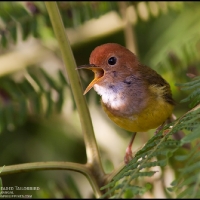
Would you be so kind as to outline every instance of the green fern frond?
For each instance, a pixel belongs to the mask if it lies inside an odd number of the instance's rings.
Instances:
[[[190,109],[191,108],[195,106],[200,103],[200,88],[199,90],[200,84],[200,76],[199,76],[197,77],[196,77],[191,81],[187,83],[179,84],[176,85],[182,88],[180,89],[182,90],[194,90],[189,96],[181,101],[182,102],[187,102],[191,101],[191,103],[189,105]]]
[[[49,75],[43,70],[39,68],[39,70],[35,70],[35,72],[28,68],[28,72],[25,76],[20,82],[14,80],[10,77],[2,77],[0,80],[0,100],[1,104],[0,109],[0,122],[1,132],[7,129],[12,129],[22,124],[26,121],[27,117],[33,115],[48,116],[54,112],[60,112],[64,101],[64,91],[66,88],[67,82],[63,80],[64,78],[61,71],[58,71],[58,76],[60,80],[56,81]]]
[[[171,183],[172,187],[167,189],[171,192],[175,192],[177,194],[177,198],[200,198],[200,176],[199,172],[200,164],[200,144],[199,140],[200,136],[200,99],[198,93],[199,89],[200,77],[195,77],[192,81],[182,84],[177,84],[183,90],[194,90],[188,97],[182,100],[182,102],[187,102],[192,101],[193,103],[195,98],[196,99],[195,103],[195,107],[184,116],[179,124],[186,128],[190,132],[186,136],[181,139],[181,145],[186,144],[184,143],[189,143],[194,144],[187,155],[178,155],[174,158],[180,162],[184,162],[183,168],[177,169],[180,173],[178,178]]]
[[[11,37],[14,42],[16,42],[18,33],[17,28],[19,26],[21,30],[22,34],[22,39],[26,40],[30,34],[36,37],[41,37],[40,31],[42,27],[50,27],[51,25],[49,17],[44,6],[44,2],[0,2],[0,16],[2,21],[2,25],[0,25],[0,29],[1,41],[2,46],[6,47]],[[72,27],[75,28],[80,25],[91,19],[99,17],[111,11],[115,11],[120,15],[120,9],[118,3],[114,1],[110,2],[106,2],[58,2],[59,9],[62,16],[63,22],[66,28]],[[145,8],[145,15],[149,15],[148,20],[155,16],[152,10],[158,10],[158,13],[163,13],[163,7],[165,7],[165,10],[175,10],[179,11],[182,9],[176,9],[183,7],[182,2],[172,3],[168,2],[164,5],[157,2],[152,6],[149,2],[143,2]],[[137,18],[143,21],[147,19],[142,18],[143,11],[138,8],[139,2],[127,2],[127,6],[133,6],[136,11]]]
[[[128,192],[130,196],[130,188],[137,188],[137,192],[133,192],[131,197],[135,197],[144,186],[140,185],[135,185],[137,179],[147,176],[152,176],[157,172],[151,169],[151,167],[159,166],[162,167],[166,166],[170,157],[185,143],[191,143],[196,139],[200,138],[200,110],[199,106],[197,106],[194,108],[172,124],[172,128],[169,124],[163,128],[169,132],[165,135],[163,135],[162,131],[152,137],[145,145],[142,149],[137,152],[131,162],[120,171],[112,180],[109,184],[101,188],[103,190],[107,189],[105,193],[101,198],[107,197],[111,197],[122,198]],[[180,176],[177,180],[172,183],[173,187],[168,190],[172,191],[175,190],[179,190],[178,197],[189,197],[189,194],[197,198],[200,192],[195,192],[196,190],[198,191],[200,187],[199,173],[200,161],[200,154],[199,150],[200,146],[200,142],[196,147],[191,150],[189,154],[176,156],[175,158],[181,162],[188,160],[185,167],[179,170]],[[172,139],[171,136],[177,132],[183,130],[187,131],[187,135],[179,141]],[[199,80],[198,76],[192,83],[180,84],[178,85],[187,86],[189,89],[194,88],[198,88]],[[185,185],[192,185],[193,189],[189,188]],[[184,191],[183,186],[186,187]],[[195,83],[197,87],[194,87]]]
[[[181,160],[181,162],[186,161],[183,168],[178,170],[181,172],[177,180],[176,180],[171,183],[172,187],[170,188],[168,188],[170,192],[176,192],[177,196],[177,198],[199,198],[199,192],[198,192],[200,188],[200,177],[199,173],[200,161],[200,154],[199,150],[200,148],[200,144],[197,145],[197,146],[190,150],[189,156],[186,157],[186,160]],[[200,129],[197,130],[200,132]]]
[[[101,197],[103,198],[114,194],[116,198],[121,198],[126,194],[127,190],[133,187],[137,188],[140,190],[145,186],[137,185],[132,185],[133,180],[147,176],[152,176],[157,172],[153,170],[150,169],[153,167],[158,166],[162,167],[166,166],[168,158],[168,157],[172,155],[168,149],[171,149],[171,152],[175,151],[179,146],[181,142],[171,139],[168,137],[172,134],[172,130],[171,132],[164,136],[163,136],[161,132],[151,138],[142,149],[137,152],[135,156],[130,162],[130,163],[121,170],[113,179],[109,184],[101,188],[103,190],[107,189],[108,191]],[[137,192],[133,192],[133,196],[131,197],[133,197],[140,192],[138,190]],[[159,156],[159,159],[156,157]]]
[[[32,32],[31,26],[31,22],[32,22],[31,18],[28,18],[29,14],[26,10],[21,4],[14,2],[1,2],[0,5],[1,7],[0,12],[0,16],[2,21],[2,25],[0,26],[1,38],[1,44],[5,47],[10,37],[12,38],[15,43],[17,39],[17,26],[21,23],[23,27],[22,28],[22,33],[23,39],[26,39],[28,35]]]
[[[40,37],[40,26],[50,27],[51,25],[49,17],[46,10],[43,2],[26,2],[22,3],[16,2],[1,2],[0,5],[1,9],[0,10],[0,17],[2,21],[2,25],[0,25],[0,29],[1,41],[2,46],[6,47],[10,38],[16,43],[17,37],[17,27],[20,26],[22,34],[22,39],[26,40],[29,35],[33,35],[35,37]],[[112,10],[117,10],[117,2],[60,2],[58,3],[61,13],[62,17],[65,27],[76,27],[84,23],[84,22],[93,18],[96,18]]]
[[[161,17],[146,23],[148,29],[140,28],[141,25],[136,26],[138,34],[138,38],[144,39],[142,41],[138,40],[138,47],[142,49],[139,51],[145,54],[141,55],[142,61],[155,69],[160,70],[164,71],[169,77],[169,82],[174,80],[169,76],[176,78],[176,82],[185,81],[185,77],[179,75],[189,73],[191,69],[196,68],[198,71],[199,57],[199,52],[198,45],[200,37],[199,36],[199,25],[197,22],[200,16],[199,14],[200,4],[191,4],[185,2],[181,13],[170,12],[170,14]],[[146,31],[148,31],[148,37],[146,40],[145,37]],[[181,23],[184,21],[186,23]],[[173,74],[171,73],[173,70]],[[151,40],[148,39],[151,38]]]
[[[199,134],[200,126],[196,127],[193,122],[197,123],[200,117],[196,117],[196,114],[200,114],[200,109],[198,109],[189,113],[188,112],[189,118],[187,115],[181,119],[176,123],[175,123],[173,127],[168,134],[163,136],[161,132],[157,135],[153,136],[140,151],[138,151],[132,161],[120,171],[120,173],[115,176],[111,182],[107,185],[101,188],[103,190],[107,189],[107,191],[102,197],[102,198],[106,197],[110,195],[114,195],[115,197],[120,198],[124,196],[130,187],[142,188],[145,186],[137,185],[132,185],[133,180],[135,180],[144,176],[153,176],[155,173],[155,171],[150,171],[151,167],[158,166],[163,167],[167,165],[169,157],[171,157],[177,149],[181,147],[182,144],[186,142],[190,142],[191,140],[184,141],[184,137],[181,141],[170,139],[170,136],[178,131],[183,130],[187,127],[192,130],[190,134],[198,132]],[[199,162],[190,163],[190,167],[186,170],[184,167],[184,172],[180,171],[180,173],[186,173],[188,174],[195,171],[195,170],[199,169]],[[179,160],[183,160],[187,159],[187,156],[177,157]],[[200,155],[198,155],[195,159],[199,159]],[[188,158],[194,160],[194,157],[194,156]],[[166,130],[170,127],[165,127]],[[145,170],[144,173],[140,170]],[[132,197],[135,197],[135,192]],[[182,124],[186,124],[183,127]],[[154,159],[152,162],[152,157]],[[147,172],[146,170],[149,168]],[[188,181],[191,182],[191,180]]]

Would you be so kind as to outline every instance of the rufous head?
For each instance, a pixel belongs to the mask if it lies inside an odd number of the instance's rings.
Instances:
[[[89,62],[91,64],[79,66],[78,69],[89,69],[93,71],[94,73],[94,77],[93,81],[89,84],[84,93],[85,94],[96,84],[100,85],[106,82],[112,83],[116,83],[121,81],[125,79],[124,78],[137,71],[138,66],[139,62],[134,54],[130,51],[124,47],[118,44],[114,43],[108,43],[99,46],[95,48],[90,55]]]

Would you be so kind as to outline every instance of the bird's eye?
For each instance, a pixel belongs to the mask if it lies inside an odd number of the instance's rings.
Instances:
[[[110,57],[108,60],[108,64],[111,65],[115,65],[117,61],[117,58],[115,57]]]

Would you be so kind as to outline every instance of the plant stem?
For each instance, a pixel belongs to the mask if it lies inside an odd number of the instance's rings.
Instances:
[[[103,184],[105,175],[100,158],[98,147],[96,141],[94,134],[93,128],[89,111],[87,106],[85,97],[83,95],[83,90],[81,86],[80,79],[78,73],[75,69],[76,69],[76,65],[68,39],[66,33],[58,7],[56,2],[45,2],[46,7],[49,14],[56,37],[60,48],[64,63],[66,67],[67,72],[76,104],[79,115],[83,133],[85,144],[86,146],[87,162],[90,166],[91,171],[100,186]]]
[[[9,166],[4,166],[3,169],[0,173],[1,176],[4,175],[16,173],[25,172],[35,171],[44,170],[70,170],[78,172],[84,175],[88,179],[91,184],[93,188],[94,194],[95,192],[96,197],[100,197],[101,195],[101,191],[100,193],[99,187],[96,181],[94,176],[91,173],[88,164],[84,165],[84,164],[75,163],[67,162],[36,162],[34,163],[30,163],[13,165]]]

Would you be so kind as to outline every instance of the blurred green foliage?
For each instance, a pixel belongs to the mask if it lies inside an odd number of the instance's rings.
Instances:
[[[22,79],[15,80],[15,73],[10,73],[5,76],[0,74],[0,127],[1,131],[0,140],[0,166],[41,161],[68,161],[82,163],[86,163],[85,147],[81,136],[81,132],[76,115],[76,109],[70,89],[68,79],[63,76],[64,72],[52,73],[42,66],[34,65],[28,66],[20,71]],[[171,84],[173,96],[177,102],[175,114],[179,117],[189,109],[188,102],[179,103],[181,99],[187,96],[190,92],[189,90],[182,90],[174,83],[181,83],[189,81],[191,78],[186,75],[195,76],[199,75],[200,53],[200,36],[199,32],[200,2],[182,2],[172,3],[168,2],[160,3],[156,3],[159,14],[153,15],[151,11],[149,2],[143,2],[147,9],[140,12],[138,8],[141,2],[127,2],[127,6],[131,6],[135,8],[136,12],[137,21],[132,28],[136,36],[139,57],[141,62],[151,67],[160,73]],[[54,55],[62,62],[58,49],[52,45],[54,40],[54,36],[49,18],[43,2],[0,2],[0,32],[1,36],[0,41],[0,51],[3,56],[14,50],[19,41],[26,42],[32,37],[36,38],[38,42],[54,52]],[[2,177],[3,186],[31,186],[40,187],[42,190],[29,192],[36,198],[78,198],[83,196],[74,182],[70,172],[44,171],[46,172],[35,172],[10,175]],[[118,2],[59,2],[59,7],[65,27],[70,28],[76,31],[79,26],[94,18],[97,19],[110,11],[115,11],[120,15],[120,10]],[[72,48],[77,65],[87,64],[89,61],[89,56],[92,50],[97,46],[104,43],[111,42],[117,43],[125,45],[124,34],[122,29],[114,32],[90,39],[85,42],[72,44]],[[85,88],[91,80],[92,73],[87,71],[80,71],[80,75],[82,79],[83,88]],[[91,97],[95,95],[97,105],[99,105],[99,96],[92,92],[86,95],[88,102]],[[148,18],[144,20],[141,14],[145,12],[148,14]],[[18,194],[28,194],[24,191],[18,191]],[[68,114],[66,118],[65,112],[66,108]],[[106,154],[101,148],[102,155]],[[71,102],[67,108],[64,106]],[[88,197],[93,197],[90,193]]]

